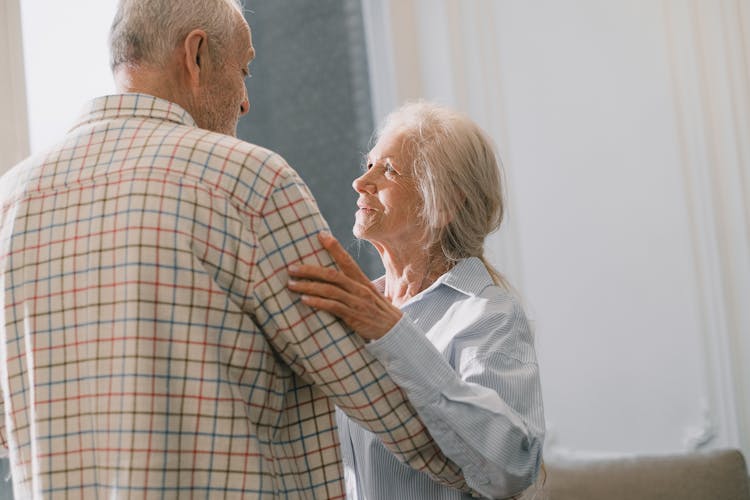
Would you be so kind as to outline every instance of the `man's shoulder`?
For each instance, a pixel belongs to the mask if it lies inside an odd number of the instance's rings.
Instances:
[[[165,99],[142,93],[130,93],[104,96],[92,100],[85,106],[81,115],[67,138],[79,145],[81,136],[88,135],[106,137],[112,135],[112,131],[118,130],[117,147],[123,147],[138,157],[153,158],[156,166],[166,161],[171,167],[184,161],[190,165],[189,169],[204,167],[210,170],[218,169],[226,176],[254,174],[260,171],[277,176],[290,168],[287,162],[278,154],[264,147],[227,135],[199,128],[188,112],[178,104]]]
[[[160,131],[150,136],[149,142],[158,144],[162,160],[168,160],[164,166],[169,172],[182,171],[185,178],[192,178],[216,192],[246,200],[254,199],[256,203],[261,203],[280,186],[286,184],[290,178],[297,179],[298,175],[281,155],[267,148],[230,136],[186,125],[165,126]],[[176,168],[179,163],[182,167]]]
[[[227,170],[239,169],[237,173],[249,173],[256,174],[262,171],[267,175],[286,177],[294,171],[287,162],[280,154],[265,147],[234,137],[193,127],[190,132],[181,139],[183,147],[193,148],[204,157],[207,164],[218,165],[228,174]]]

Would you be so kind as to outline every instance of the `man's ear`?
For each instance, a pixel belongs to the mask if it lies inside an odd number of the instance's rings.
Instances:
[[[197,87],[200,83],[201,73],[207,60],[208,53],[207,38],[207,33],[199,28],[190,32],[186,37],[184,41],[184,50],[185,48],[184,62],[191,84]]]

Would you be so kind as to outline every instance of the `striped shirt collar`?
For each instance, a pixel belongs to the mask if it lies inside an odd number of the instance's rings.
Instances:
[[[456,265],[438,278],[434,283],[424,290],[410,299],[405,305],[420,300],[429,293],[434,290],[443,285],[450,287],[468,296],[478,296],[486,287],[495,284],[482,261],[476,257],[469,257],[457,261]],[[385,275],[374,280],[375,287],[383,293],[385,284]]]
[[[133,93],[129,94],[119,94],[100,97],[89,101],[82,110],[81,115],[73,127],[74,129],[90,123],[107,119],[120,118],[148,118],[165,120],[192,127],[197,127],[196,122],[188,112],[180,106],[167,100],[146,94]]]

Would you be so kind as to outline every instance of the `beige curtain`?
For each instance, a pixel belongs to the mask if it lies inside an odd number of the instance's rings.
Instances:
[[[739,443],[746,457],[750,454],[750,336],[750,310],[747,306],[750,298],[750,4],[744,0],[722,0],[714,2],[665,0],[670,68],[681,165],[684,175],[697,275],[700,283],[703,306],[701,316],[710,385],[713,389],[711,405],[716,425],[726,430],[732,444]]]
[[[0,173],[4,173],[8,168],[29,154],[28,126],[25,91],[21,26],[19,0],[0,0],[0,68],[4,68],[0,73],[0,132]]]

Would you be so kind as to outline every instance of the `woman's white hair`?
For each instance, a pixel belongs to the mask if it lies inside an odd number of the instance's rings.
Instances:
[[[237,13],[242,13],[242,6],[238,0],[120,0],[110,32],[110,61],[112,69],[122,64],[147,64],[158,65],[164,62],[174,50],[193,29],[203,29],[208,35],[210,54],[222,61],[224,50],[236,32],[238,21]]]
[[[414,159],[413,172],[415,184],[421,198],[421,221],[426,232],[426,251],[439,248],[449,263],[468,257],[479,257],[497,283],[507,286],[506,280],[484,259],[484,242],[487,235],[499,228],[504,214],[504,187],[500,162],[490,139],[475,122],[461,113],[430,102],[419,101],[405,104],[387,116],[378,136],[395,131],[404,134],[405,144]]]

